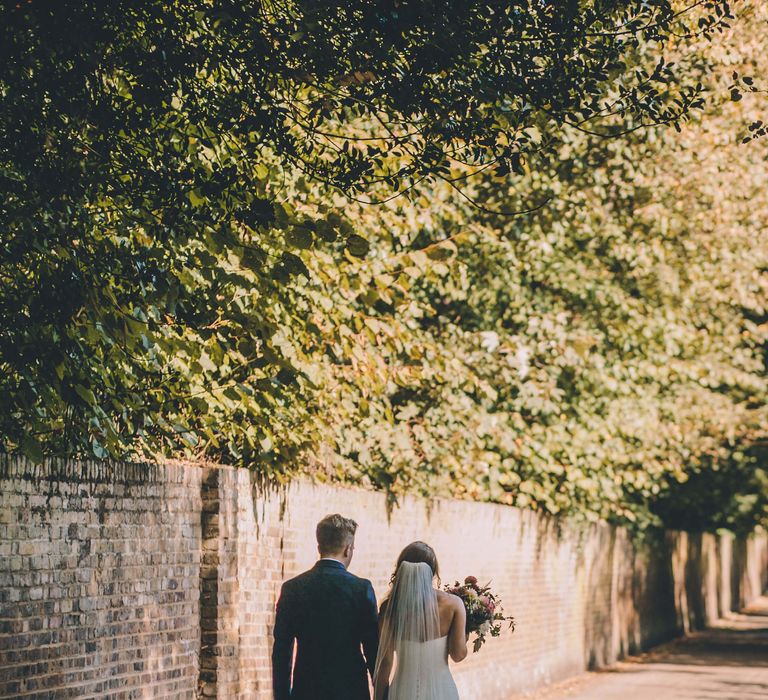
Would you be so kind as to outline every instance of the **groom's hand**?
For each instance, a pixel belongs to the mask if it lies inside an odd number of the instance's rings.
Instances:
[[[366,599],[363,613],[362,628],[362,637],[361,641],[366,661],[372,679],[375,669],[378,646],[378,610],[375,593],[371,583],[366,580]]]
[[[291,620],[291,608],[286,599],[282,590],[276,608],[276,614],[274,630],[274,642],[272,654],[273,692],[275,700],[289,700],[291,689],[291,672],[295,634],[294,627]]]

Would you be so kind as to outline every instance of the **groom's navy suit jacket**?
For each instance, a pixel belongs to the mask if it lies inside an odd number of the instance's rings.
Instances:
[[[370,581],[359,578],[348,572],[342,563],[329,559],[320,559],[312,569],[284,583],[277,605],[272,658],[274,698],[280,700],[370,700],[367,673],[373,674],[376,659],[378,630],[376,598]],[[291,675],[294,640],[297,645],[295,664]]]

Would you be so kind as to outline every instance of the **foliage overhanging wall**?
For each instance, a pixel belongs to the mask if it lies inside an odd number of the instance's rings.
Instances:
[[[333,73],[363,57],[355,31],[330,66],[317,19],[250,14],[236,4],[222,15],[187,0],[171,5],[149,1],[99,14],[89,2],[50,10],[26,3],[6,22],[8,61],[0,61],[1,240],[0,431],[5,446],[29,455],[191,455],[241,464],[275,478],[307,471],[318,478],[374,486],[393,494],[445,494],[639,524],[676,516],[663,497],[694,473],[705,474],[698,492],[709,492],[714,472],[734,474],[739,492],[723,491],[715,517],[696,525],[746,528],[765,518],[768,484],[756,445],[766,436],[766,190],[766,142],[740,143],[760,130],[759,77],[767,72],[761,37],[766,11],[758,1],[737,2],[735,29],[724,31],[726,3],[709,0],[686,19],[704,35],[680,40],[674,2],[621,2],[643,31],[625,33],[626,15],[594,15],[593,3],[577,3],[566,27],[551,3],[532,3],[528,13],[508,16],[510,37],[540,37],[542,75],[529,66],[530,52],[481,41],[501,25],[474,10],[463,16],[454,55],[411,39],[389,45],[377,71]],[[589,61],[577,36],[605,26],[613,32]],[[460,96],[487,96],[502,86],[511,102],[465,105]],[[357,3],[350,0],[327,11],[330,25]],[[451,14],[403,16],[410,28]],[[409,84],[401,59],[405,54],[422,83]],[[462,78],[447,93],[441,70]],[[580,59],[558,62],[564,46]],[[312,7],[277,3],[279,11]],[[274,41],[241,41],[265,33]]]

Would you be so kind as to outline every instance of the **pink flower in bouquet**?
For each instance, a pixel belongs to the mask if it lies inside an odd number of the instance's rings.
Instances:
[[[493,614],[494,610],[495,610],[495,606],[492,600],[486,595],[480,595],[479,600],[482,604],[488,611],[489,613]]]

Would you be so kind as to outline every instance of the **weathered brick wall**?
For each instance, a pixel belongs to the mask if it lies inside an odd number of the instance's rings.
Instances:
[[[314,525],[326,513],[338,511],[355,518],[360,524],[352,570],[373,580],[379,598],[384,595],[398,550],[414,539],[425,539],[437,549],[444,583],[471,574],[491,580],[517,621],[517,631],[494,640],[453,670],[464,700],[500,698],[575,674],[706,623],[750,601],[768,585],[768,539],[763,533],[747,540],[669,532],[662,540],[635,547],[624,531],[599,524],[583,528],[514,508],[456,501],[407,499],[390,513],[382,494],[296,482],[284,489],[261,488],[246,470],[178,464],[138,465],[56,462],[41,466],[0,459],[0,698],[230,698],[271,699],[269,659],[274,608],[281,581],[311,566],[315,559]]]
[[[36,466],[0,456],[0,698],[108,698],[193,697],[198,678],[200,543],[200,470],[173,466],[58,461]]]

